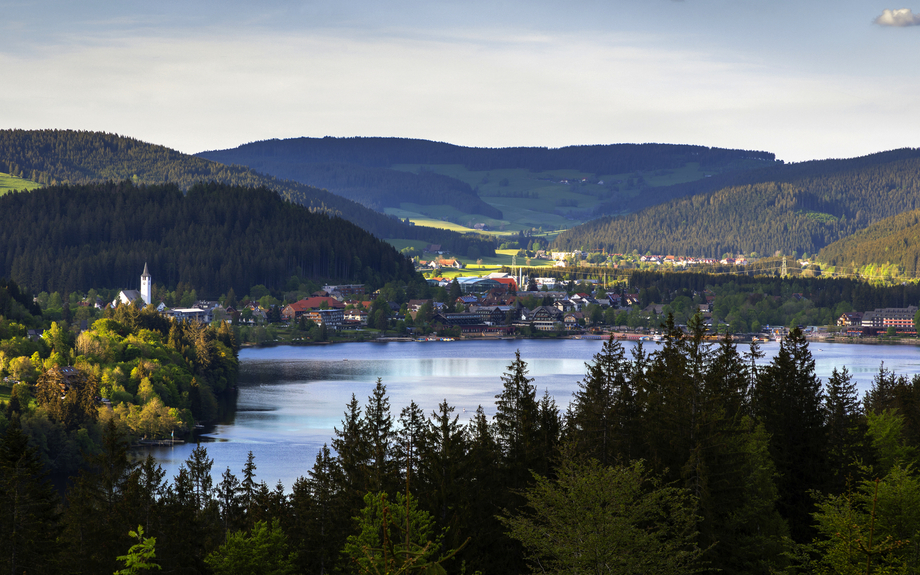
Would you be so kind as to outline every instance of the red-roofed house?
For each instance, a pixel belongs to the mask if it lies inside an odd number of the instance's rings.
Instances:
[[[344,309],[345,304],[339,301],[334,298],[318,296],[304,299],[290,304],[284,307],[281,312],[281,318],[286,321],[298,319],[306,313],[313,310],[322,308],[325,302],[327,309]]]

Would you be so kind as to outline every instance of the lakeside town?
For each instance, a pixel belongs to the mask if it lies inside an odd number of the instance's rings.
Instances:
[[[167,318],[211,324],[227,322],[235,326],[241,345],[346,341],[511,337],[611,337],[623,339],[655,339],[666,316],[672,313],[678,326],[686,325],[696,314],[713,340],[729,332],[737,341],[780,340],[791,327],[799,327],[810,339],[846,341],[908,341],[917,335],[918,306],[886,307],[856,311],[839,306],[828,322],[814,323],[738,321],[738,313],[725,309],[724,300],[732,297],[712,289],[666,294],[657,289],[629,290],[628,281],[605,286],[602,279],[571,280],[497,272],[480,275],[426,278],[434,297],[414,298],[404,287],[390,285],[370,292],[364,284],[327,284],[312,292],[290,291],[281,300],[268,294],[239,300],[231,293],[215,300],[183,298],[176,306],[154,297],[152,277],[145,265],[138,290],[120,290],[112,302],[82,300],[76,308],[93,308],[94,312],[77,312],[77,319],[103,314],[105,308],[114,309],[119,305],[150,306]],[[769,298],[782,307],[812,307],[807,293],[794,292]],[[34,299],[47,305],[60,297],[41,294]],[[262,294],[258,287],[253,290],[256,296]],[[32,329],[32,338],[40,334]]]

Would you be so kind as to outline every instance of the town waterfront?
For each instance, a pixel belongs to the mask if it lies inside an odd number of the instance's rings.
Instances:
[[[340,427],[344,409],[354,393],[363,408],[379,376],[386,385],[394,421],[403,407],[414,401],[429,414],[445,398],[463,422],[481,405],[489,416],[494,413],[494,398],[502,389],[501,377],[519,349],[541,396],[547,390],[563,412],[585,372],[585,364],[602,348],[602,340],[483,340],[477,341],[364,343],[318,346],[284,346],[243,349],[240,354],[241,369],[237,407],[220,424],[206,430],[201,439],[214,463],[212,470],[215,480],[228,468],[239,477],[249,451],[254,453],[258,479],[273,487],[280,481],[288,492],[296,478],[308,474],[323,443],[331,443],[335,427]],[[909,377],[920,371],[920,347],[899,345],[866,345],[813,343],[809,346],[816,361],[816,373],[825,381],[834,369],[846,366],[864,394],[883,361],[886,368]],[[195,447],[194,443],[139,451],[138,455],[153,454],[171,479]],[[780,347],[773,341],[760,347],[765,354],[762,363],[769,362]],[[628,353],[637,344],[622,342]],[[646,350],[652,352],[660,346],[646,343]],[[739,345],[739,351],[747,351],[746,345]]]

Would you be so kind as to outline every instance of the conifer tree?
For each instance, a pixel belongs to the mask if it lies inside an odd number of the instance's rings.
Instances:
[[[815,375],[815,364],[802,331],[795,327],[782,342],[777,356],[760,372],[754,392],[754,406],[756,418],[770,435],[770,454],[776,465],[779,476],[779,510],[790,524],[790,532],[794,540],[801,542],[809,540],[812,535],[810,515],[811,499],[809,492],[823,488],[828,478],[827,457],[827,441],[821,380]]]
[[[382,383],[382,379],[378,378],[374,389],[365,408],[365,417],[367,434],[369,446],[369,490],[375,492],[383,491],[390,492],[396,487],[396,479],[397,463],[394,457],[396,435],[390,410],[389,399],[386,393],[386,386]]]
[[[842,493],[848,485],[857,479],[858,467],[858,459],[862,455],[861,438],[866,434],[862,420],[862,411],[855,384],[849,371],[844,367],[838,371],[835,367],[827,382],[824,405],[828,442],[828,464],[830,471],[829,483],[826,488],[830,493],[837,494]]]
[[[527,376],[528,372],[527,365],[521,358],[519,349],[515,354],[515,359],[501,378],[503,386],[502,394],[496,395],[496,414],[494,418],[496,439],[501,450],[510,487],[514,488],[522,486],[529,477],[529,472],[537,455],[537,433],[539,422],[539,411],[533,379]]]
[[[368,472],[371,455],[371,451],[367,431],[367,423],[362,414],[362,408],[353,393],[352,398],[347,405],[341,428],[334,428],[335,437],[332,441],[332,447],[336,453],[336,482],[345,493],[349,501],[355,508],[359,505],[368,489],[369,481]]]

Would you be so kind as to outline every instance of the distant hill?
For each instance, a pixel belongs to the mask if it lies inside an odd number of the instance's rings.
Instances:
[[[621,212],[629,198],[647,196],[645,187],[670,184],[666,175],[680,169],[681,173],[673,181],[700,179],[712,173],[750,169],[774,163],[773,153],[723,149],[700,146],[660,144],[624,144],[573,146],[555,149],[536,147],[474,148],[424,140],[397,138],[334,138],[328,137],[262,141],[246,144],[233,149],[202,152],[197,156],[228,164],[247,166],[262,172],[324,188],[379,210],[413,212],[422,215],[464,224],[490,218],[489,226],[507,226],[511,229],[526,229],[530,226],[569,227],[571,220],[585,221],[594,213]],[[438,205],[449,209],[429,209]],[[531,212],[542,215],[520,216]],[[460,214],[482,216],[470,218]]]
[[[911,277],[920,277],[920,210],[912,210],[880,221],[866,228],[827,246],[818,253],[817,260],[823,264],[849,270],[858,270],[870,265],[896,265],[901,274]]]
[[[885,218],[920,207],[920,149],[902,149],[849,160],[829,160],[782,166],[730,176],[742,183],[675,199],[626,216],[600,218],[560,234],[555,241],[556,248],[564,250],[584,247],[619,252],[634,249],[664,254],[717,257],[727,252],[771,254],[777,249],[787,253],[814,253],[828,245]],[[714,187],[709,182],[687,186]]]
[[[0,130],[0,171],[46,185],[61,183],[82,183],[130,180],[138,184],[155,184],[172,183],[184,191],[199,182],[213,181],[234,186],[268,187],[289,200],[313,210],[343,217],[380,238],[416,239],[441,244],[454,251],[464,253],[473,245],[479,253],[490,255],[494,252],[490,241],[442,230],[412,227],[343,197],[315,187],[260,174],[249,168],[225,165],[119,135],[99,132],[60,130]]]
[[[475,148],[425,140],[398,138],[340,138],[326,137],[260,141],[243,145],[231,150],[202,152],[199,156],[230,163],[248,165],[259,162],[264,164],[332,163],[345,163],[368,167],[386,168],[401,164],[461,164],[474,171],[523,168],[533,171],[569,169],[598,174],[617,173],[679,167],[689,162],[697,162],[705,166],[723,165],[735,159],[754,158],[771,161],[775,160],[775,155],[767,152],[721,149],[702,146],[662,144],[620,144],[571,146],[553,149],[542,147]]]
[[[261,284],[272,290],[281,290],[292,275],[307,279],[362,283],[381,288],[388,281],[422,282],[411,263],[391,246],[351,223],[286,201],[268,188],[250,188],[213,183],[193,185],[185,195],[176,184],[142,185],[109,182],[89,184],[60,184],[25,193],[12,193],[0,197],[0,278],[9,277],[36,292],[134,287],[146,262],[156,282],[173,290],[180,281],[197,289],[202,296],[217,297],[232,287],[236,293],[248,293],[251,286]]]

